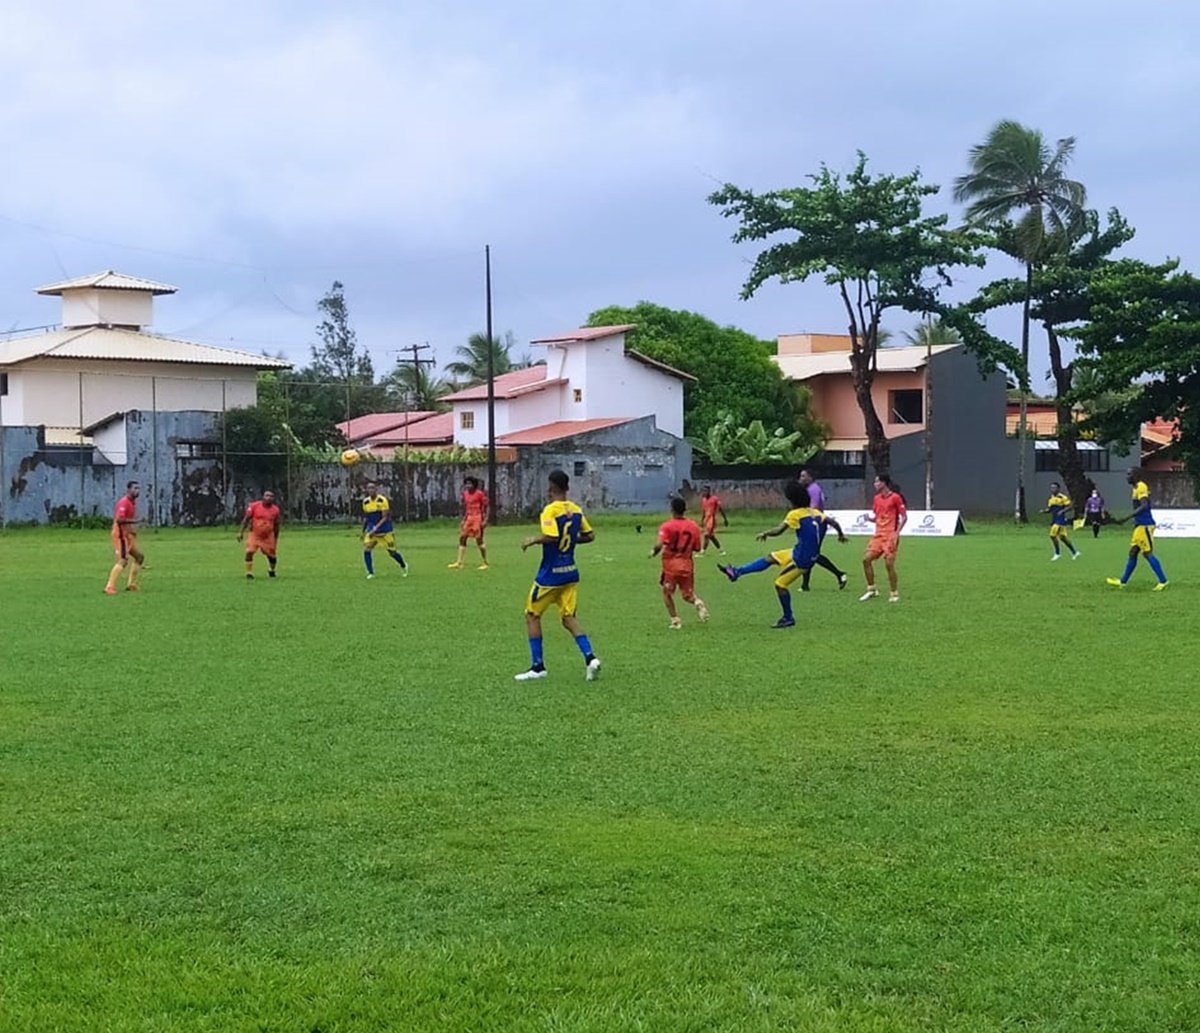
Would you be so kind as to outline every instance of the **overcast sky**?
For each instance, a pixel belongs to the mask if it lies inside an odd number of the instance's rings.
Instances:
[[[60,301],[32,293],[39,285],[108,268],[176,285],[180,293],[156,301],[155,331],[308,361],[318,319],[316,303],[335,279],[344,283],[353,326],[383,373],[404,345],[428,341],[440,362],[484,324],[483,245],[493,248],[495,332],[513,331],[519,343],[580,325],[595,308],[644,300],[695,311],[769,339],[783,332],[845,330],[835,293],[822,284],[767,286],[749,302],[738,298],[753,251],[729,243],[733,227],[704,198],[723,181],[759,190],[801,185],[822,162],[844,172],[863,149],[876,173],[920,170],[943,189],[933,205],[958,217],[948,192],[970,149],[1003,117],[1078,140],[1073,171],[1100,210],[1117,205],[1138,232],[1127,253],[1156,261],[1170,254],[1199,269],[1194,159],[1200,110],[1200,6],[1103,0],[864,0],[854,5],[804,0],[616,0],[588,5],[557,2],[212,0],[202,5],[6,1],[0,23],[0,140],[0,330],[56,323]],[[898,315],[889,324],[899,334],[913,321]]]

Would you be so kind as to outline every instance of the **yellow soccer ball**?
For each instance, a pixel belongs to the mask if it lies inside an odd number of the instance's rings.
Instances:
[[[361,456],[357,449],[350,448],[340,452],[339,461],[343,467],[350,467],[355,465],[360,461]]]

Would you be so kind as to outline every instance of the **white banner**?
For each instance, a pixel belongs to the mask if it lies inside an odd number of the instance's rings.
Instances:
[[[960,510],[919,510],[909,509],[907,521],[901,533],[902,537],[954,536],[961,527]],[[838,521],[846,535],[874,535],[876,526],[869,518],[873,513],[868,509],[852,510],[829,510],[828,515]],[[1196,515],[1200,517],[1199,509]]]
[[[1200,509],[1160,509],[1154,508],[1153,512],[1157,527],[1155,533],[1157,537],[1200,537]],[[1125,528],[1133,527],[1131,520]]]

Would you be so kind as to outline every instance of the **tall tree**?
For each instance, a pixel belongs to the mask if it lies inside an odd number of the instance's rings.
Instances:
[[[837,288],[845,309],[851,341],[850,365],[856,399],[865,423],[868,456],[876,473],[890,472],[890,446],[873,400],[882,313],[893,307],[912,312],[941,312],[944,307],[937,297],[941,287],[951,285],[949,270],[955,266],[984,264],[974,231],[947,229],[947,216],[924,216],[923,199],[938,192],[938,186],[921,183],[919,170],[906,175],[873,177],[866,172],[867,158],[860,151],[856,167],[844,180],[824,165],[810,179],[813,185],[758,194],[728,184],[711,195],[708,202],[722,207],[724,217],[735,217],[742,223],[733,241],[764,240],[785,234],[789,238],[760,252],[740,295],[748,300],[765,281],[774,278],[785,284],[822,273],[826,283]]]
[[[1200,279],[1180,269],[1174,260],[1155,265],[1126,258],[1103,265],[1092,273],[1088,285],[1086,322],[1068,333],[1077,340],[1081,355],[1075,364],[1091,383],[1093,392],[1107,396],[1107,403],[1084,424],[1109,440],[1137,441],[1141,423],[1156,418],[1175,420],[1180,434],[1171,449],[1192,476],[1194,488],[1200,489]]]
[[[431,370],[426,364],[401,359],[383,381],[383,385],[396,404],[418,410],[438,410],[444,408],[440,399],[451,391],[450,384]]]
[[[312,370],[321,376],[344,383],[372,384],[374,380],[373,366],[369,354],[359,348],[356,334],[351,325],[343,285],[335,280],[330,289],[317,303],[323,317],[316,330],[322,343],[312,346]]]
[[[1040,132],[1007,119],[996,123],[984,142],[969,151],[969,172],[955,180],[954,199],[967,205],[966,215],[968,223],[997,231],[997,246],[1026,265],[1026,288],[1022,321],[1021,368],[1018,372],[1020,395],[1018,467],[1015,514],[1017,521],[1026,522],[1025,475],[1027,460],[1027,419],[1030,316],[1034,271],[1060,243],[1077,235],[1087,196],[1082,184],[1067,177],[1065,171],[1074,153],[1074,137],[1060,139],[1052,151]]]
[[[471,333],[466,345],[460,345],[455,350],[456,360],[447,364],[445,368],[447,373],[469,386],[486,381],[488,374],[488,355],[489,345],[486,333]],[[516,344],[512,331],[507,331],[502,338],[493,336],[491,343],[494,373],[498,376],[517,368],[511,353]]]
[[[698,313],[673,309],[643,301],[632,307],[610,306],[589,314],[586,326],[634,324],[626,339],[629,347],[697,378],[696,382],[684,384],[684,430],[687,437],[701,440],[717,422],[728,414],[736,427],[745,427],[757,418],[770,429],[801,430],[809,436],[815,427],[810,422],[798,426],[796,416],[807,417],[807,393],[796,394],[771,358],[776,351],[773,342],[763,341],[735,327],[722,327]]]
[[[1040,324],[1045,331],[1056,408],[1058,469],[1071,497],[1080,505],[1094,485],[1085,473],[1078,447],[1079,432],[1074,406],[1083,396],[1074,364],[1067,360],[1061,339],[1089,318],[1091,283],[1101,270],[1112,264],[1109,255],[1132,238],[1134,232],[1117,210],[1112,209],[1103,228],[1096,212],[1084,211],[1079,227],[1067,230],[1046,251],[1046,258],[1035,266],[1032,279],[1003,279],[986,285],[972,303],[979,311],[1016,304],[1027,305],[1030,320]]]

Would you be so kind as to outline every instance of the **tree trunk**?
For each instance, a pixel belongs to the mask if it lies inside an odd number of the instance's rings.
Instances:
[[[876,411],[871,390],[874,378],[873,371],[855,371],[854,384],[856,399],[863,417],[867,440],[867,453],[874,475],[890,474],[890,442],[885,433],[884,427]]]
[[[1030,312],[1033,283],[1033,263],[1027,263],[1026,286],[1023,310],[1021,356],[1023,369],[1019,386],[1018,457],[1017,489],[1014,515],[1016,522],[1023,524],[1028,522],[1026,502],[1025,479],[1027,464],[1027,447],[1028,441],[1027,424]]]
[[[1046,324],[1051,369],[1056,388],[1056,407],[1058,454],[1059,458],[1058,469],[1074,506],[1076,516],[1082,515],[1084,502],[1095,486],[1092,480],[1084,473],[1077,445],[1077,432],[1070,404],[1066,399],[1071,388],[1072,366],[1063,364],[1060,343],[1053,326]]]

